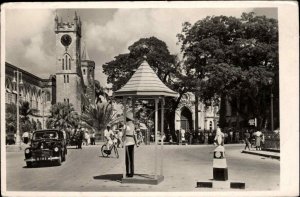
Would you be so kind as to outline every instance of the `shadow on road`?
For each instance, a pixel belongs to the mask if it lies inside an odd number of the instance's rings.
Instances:
[[[122,174],[106,174],[104,175],[95,176],[92,178],[99,180],[106,180],[120,182],[120,184],[123,176]]]
[[[45,162],[40,162],[35,164],[34,163],[32,167],[24,166],[22,167],[25,168],[29,169],[32,168],[42,168],[46,167],[44,168],[49,167],[59,167],[59,166],[55,164],[50,162],[44,161]]]

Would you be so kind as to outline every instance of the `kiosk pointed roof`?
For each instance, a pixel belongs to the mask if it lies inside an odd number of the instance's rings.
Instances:
[[[178,94],[174,91],[167,87],[158,77],[145,59],[138,68],[137,70],[129,80],[121,89],[118,90],[113,94],[117,97],[130,96],[145,97],[166,96],[177,97]]]

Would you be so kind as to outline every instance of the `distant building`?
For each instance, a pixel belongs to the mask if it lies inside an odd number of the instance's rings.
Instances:
[[[186,93],[182,98],[180,103],[175,113],[175,129],[178,130],[182,128],[185,130],[195,129],[196,128],[195,101],[195,97],[193,93]],[[214,130],[216,129],[219,122],[219,106],[205,106],[203,103],[199,102],[198,107],[198,128],[201,130]]]
[[[80,114],[82,113],[83,105],[82,100],[83,94],[86,94],[91,102],[95,102],[95,85],[94,81],[95,75],[95,62],[89,58],[86,46],[81,44],[81,21],[76,12],[73,21],[64,22],[61,18],[59,22],[58,16],[55,17],[55,26],[54,31],[56,35],[56,69],[55,73],[49,73],[49,79],[43,79],[33,74],[7,62],[5,64],[5,84],[6,90],[5,99],[5,103],[16,103],[16,87],[17,87],[15,82],[16,78],[14,71],[19,71],[22,76],[20,80],[22,80],[23,84],[20,88],[20,100],[29,102],[31,108],[36,109],[33,118],[38,119],[42,122],[42,117],[50,116],[49,111],[52,105],[58,102],[72,103],[76,112]]]

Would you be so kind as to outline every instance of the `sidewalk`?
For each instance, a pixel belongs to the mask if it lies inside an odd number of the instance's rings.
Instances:
[[[269,151],[261,150],[243,150],[242,153],[250,154],[255,155],[266,157],[268,157],[276,159],[280,159],[280,152]]]
[[[28,146],[29,148],[29,144],[20,143],[22,144],[20,145],[15,145],[17,144],[11,145],[6,145],[6,152],[20,152],[24,151]]]

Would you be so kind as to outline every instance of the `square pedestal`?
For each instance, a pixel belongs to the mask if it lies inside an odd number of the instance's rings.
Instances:
[[[156,179],[154,175],[142,174],[136,174],[132,177],[128,177],[122,178],[122,183],[129,183],[140,184],[144,184],[157,185],[164,180],[164,176],[158,175],[157,175]]]
[[[226,168],[213,168],[213,178],[214,180],[227,181],[228,179],[228,169]]]

